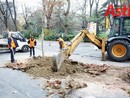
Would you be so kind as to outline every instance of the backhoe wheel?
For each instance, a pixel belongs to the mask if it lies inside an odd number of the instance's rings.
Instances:
[[[129,44],[127,41],[121,40],[115,40],[117,41],[110,42],[108,46],[107,51],[108,55],[110,58],[111,59],[118,62],[122,62],[127,60],[129,56],[129,51],[130,49],[128,48]]]

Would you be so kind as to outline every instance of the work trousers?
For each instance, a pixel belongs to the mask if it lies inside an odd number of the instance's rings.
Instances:
[[[16,48],[12,48],[11,50],[10,48],[10,54],[11,52],[10,58],[11,56],[11,62],[13,63],[15,60],[14,56],[16,51]]]
[[[32,52],[33,52],[33,56],[35,56],[35,47],[30,47],[30,58],[32,56]]]

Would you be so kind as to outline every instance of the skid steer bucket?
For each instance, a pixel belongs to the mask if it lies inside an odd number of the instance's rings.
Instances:
[[[56,57],[54,54],[53,59],[53,71],[57,72],[59,70],[62,63],[64,61],[66,56],[65,55],[63,52],[60,52]]]

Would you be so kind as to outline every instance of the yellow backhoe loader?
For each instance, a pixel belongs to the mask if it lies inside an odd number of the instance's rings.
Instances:
[[[102,56],[103,60],[104,58],[105,51],[107,51],[109,58],[114,61],[120,62],[128,60],[128,59],[130,56],[130,24],[129,26],[130,22],[130,17],[122,16],[118,17],[114,17],[113,25],[112,25],[109,36],[106,42],[105,41],[104,39],[100,40],[96,35],[89,33],[89,31],[87,30],[83,30],[79,33],[71,40],[69,45],[67,45],[65,49],[58,54],[58,55],[53,57],[53,69],[54,71],[58,71],[59,70],[62,63],[66,58],[69,58],[78,45],[81,43],[84,37],[88,38],[90,41],[100,49],[102,50]],[[114,27],[118,25],[118,28]]]

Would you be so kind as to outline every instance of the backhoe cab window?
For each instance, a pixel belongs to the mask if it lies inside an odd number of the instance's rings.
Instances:
[[[130,35],[130,19],[126,18],[124,18],[122,26],[122,31],[123,35]]]
[[[112,26],[110,33],[109,37],[110,35],[110,37],[114,36],[118,36],[119,34],[119,25],[120,27],[119,23],[119,19],[115,19]]]

